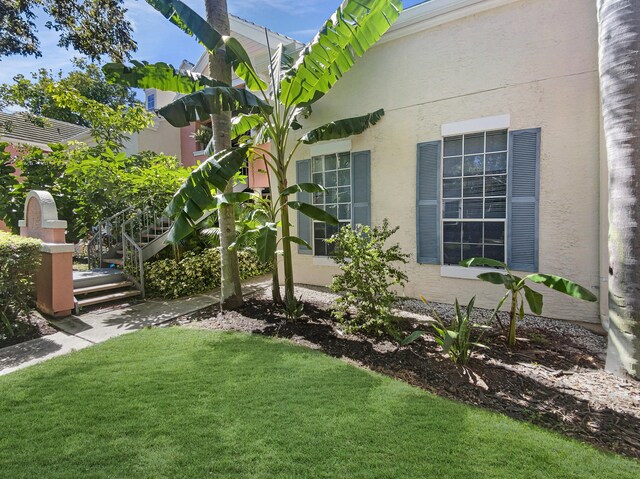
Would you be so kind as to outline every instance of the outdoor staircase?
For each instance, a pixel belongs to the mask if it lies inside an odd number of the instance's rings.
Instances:
[[[150,210],[136,210],[128,208],[99,223],[93,230],[92,235],[87,242],[87,251],[89,272],[74,272],[74,293],[77,312],[84,307],[124,300],[135,297],[144,299],[144,263],[168,246],[166,239],[172,224],[171,220],[161,216]]]
[[[101,268],[92,270],[79,272],[74,272],[73,282],[76,312],[79,312],[82,308],[105,303],[109,303],[142,296],[142,292],[135,288],[134,282],[127,279],[126,275],[121,270],[114,268]]]

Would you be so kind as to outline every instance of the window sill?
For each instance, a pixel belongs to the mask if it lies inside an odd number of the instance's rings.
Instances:
[[[331,257],[327,256],[313,256],[313,265],[316,266],[337,266],[337,264]]]
[[[467,267],[452,265],[441,265],[440,274],[441,277],[464,279],[478,280],[477,276],[482,273],[489,272],[493,272],[504,273],[505,271],[497,268]]]

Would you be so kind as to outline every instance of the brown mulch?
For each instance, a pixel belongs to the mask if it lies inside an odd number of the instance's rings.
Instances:
[[[58,331],[50,325],[47,320],[36,311],[33,311],[30,315],[28,321],[23,321],[18,331],[13,335],[4,336],[0,334],[0,348],[9,346],[52,334],[56,333]]]
[[[509,350],[506,346],[500,329],[491,329],[481,340],[490,348],[476,353],[466,368],[460,367],[450,362],[430,334],[407,347],[399,348],[395,342],[345,333],[330,319],[330,303],[314,293],[305,298],[305,317],[297,323],[285,322],[282,313],[274,307],[268,294],[259,292],[245,302],[244,306],[235,311],[221,313],[218,308],[211,308],[177,319],[169,324],[212,329],[232,330],[285,338],[355,364],[402,380],[438,395],[488,409],[547,428],[607,450],[640,459],[640,382],[616,377],[604,371],[603,351],[598,351],[566,336],[561,336],[542,326],[519,329],[518,346]],[[412,316],[403,320],[402,330],[407,334],[416,329],[428,329]]]

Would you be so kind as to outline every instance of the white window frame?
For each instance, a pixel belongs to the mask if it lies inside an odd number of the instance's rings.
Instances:
[[[345,150],[335,151],[336,144],[334,147],[317,151],[322,151],[322,153],[318,153],[312,156],[310,161],[311,165],[311,182],[314,183],[313,176],[315,172],[313,158],[319,156],[336,155],[336,162],[340,161],[337,155],[346,153],[349,154],[349,165],[350,181],[349,185],[350,193],[350,199],[349,203],[351,211],[350,212],[349,224],[352,224],[353,218],[353,181],[351,163],[351,150]],[[315,248],[315,223],[324,223],[324,222],[312,219],[311,229],[312,249],[312,256],[315,258],[328,258],[333,265],[333,261],[329,255],[317,255]],[[327,204],[317,205],[312,200],[312,205],[319,207],[323,207]],[[341,188],[338,185],[338,180],[336,177],[336,189]],[[336,204],[338,211],[340,203],[338,201]],[[338,217],[339,222],[345,222],[348,220],[340,220]],[[340,168],[336,168],[336,175]],[[339,166],[337,162],[335,166]],[[325,171],[323,168],[323,174]]]
[[[477,276],[479,268],[470,269],[444,262],[444,224],[454,222],[466,223],[475,222],[504,222],[504,249],[503,262],[506,263],[509,237],[508,238],[509,188],[510,179],[509,175],[508,158],[510,143],[509,128],[501,126],[510,119],[507,116],[494,117],[466,122],[460,122],[455,124],[443,125],[443,134],[440,158],[440,227],[441,235],[440,242],[441,276],[445,276],[466,279],[473,279]],[[484,159],[482,176],[483,180],[482,210],[484,217],[486,197],[485,192],[486,173],[484,169],[486,163],[487,133],[506,130],[507,143],[506,149],[489,153],[506,153],[505,218],[463,218],[462,210],[459,218],[444,218],[444,201],[451,198],[444,198],[443,182],[444,178],[444,161],[445,157],[444,146],[445,139],[450,137],[461,136],[462,146],[461,156],[462,160],[461,183],[461,208],[463,208],[464,200],[464,136],[483,133],[483,153]],[[498,126],[492,129],[465,131],[471,126],[477,128],[484,126]],[[444,132],[449,133],[445,137]],[[489,269],[490,272],[496,269]]]

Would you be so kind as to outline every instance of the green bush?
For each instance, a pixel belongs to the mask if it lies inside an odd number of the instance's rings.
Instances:
[[[219,287],[221,278],[220,267],[220,251],[216,248],[212,248],[199,252],[187,252],[178,262],[174,259],[166,259],[145,263],[145,290],[147,295],[151,297],[174,298],[195,295]],[[269,272],[271,267],[260,264],[255,253],[248,250],[240,250],[238,254],[241,278],[243,279],[260,275]]]
[[[38,268],[41,256],[40,249],[40,241],[35,239],[22,237],[0,231],[0,341],[9,337],[17,335],[28,326],[28,316],[34,301],[34,275]]]
[[[336,245],[333,257],[340,267],[342,274],[334,277],[330,287],[335,292],[341,294],[337,301],[337,305],[332,314],[337,320],[345,325],[347,331],[380,335],[393,333],[394,318],[391,313],[391,309],[397,300],[397,293],[390,288],[395,285],[403,286],[407,280],[406,274],[395,267],[396,263],[406,264],[409,255],[402,252],[398,243],[387,248],[385,243],[399,228],[390,228],[386,218],[381,226],[372,227],[359,225],[354,230],[349,226],[341,228],[339,232],[327,241]]]

